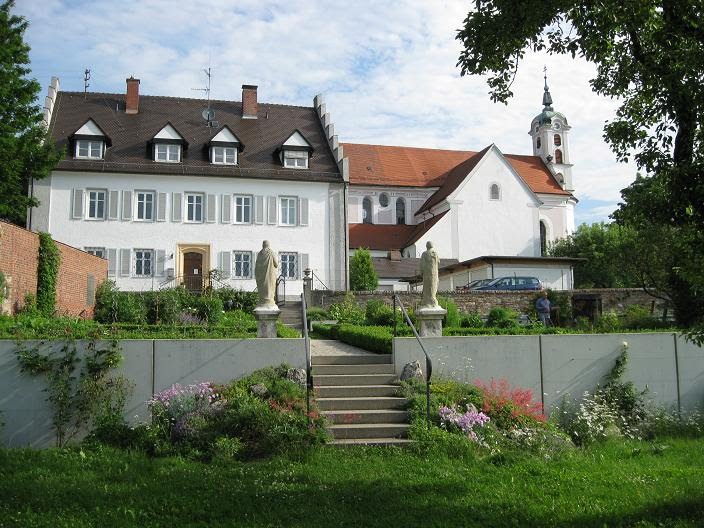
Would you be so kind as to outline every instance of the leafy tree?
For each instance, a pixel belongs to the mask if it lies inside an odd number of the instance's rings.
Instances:
[[[378,285],[378,278],[372,263],[369,250],[365,249],[357,249],[352,257],[350,261],[350,286],[353,291],[375,290]]]
[[[614,216],[648,238],[653,231],[670,237],[659,242],[673,259],[666,275],[679,321],[687,326],[704,318],[704,278],[701,273],[704,254],[704,160],[702,145],[704,134],[704,85],[701,81],[704,68],[704,4],[698,0],[623,0],[619,2],[593,2],[585,0],[476,0],[457,36],[463,45],[458,64],[463,74],[488,74],[491,99],[505,103],[512,95],[511,86],[520,61],[528,50],[584,57],[597,65],[596,76],[589,82],[596,93],[621,100],[614,120],[606,124],[603,135],[620,161],[632,157],[648,177],[642,177],[623,192],[624,201]]]
[[[0,5],[0,217],[22,226],[25,224],[27,208],[37,206],[39,201],[28,196],[28,190],[32,178],[42,178],[49,174],[59,158],[53,143],[45,140],[46,131],[42,123],[43,115],[41,107],[36,104],[41,89],[37,81],[26,77],[29,73],[29,47],[22,38],[28,25],[26,19],[9,13],[14,5],[14,0],[7,0]]]

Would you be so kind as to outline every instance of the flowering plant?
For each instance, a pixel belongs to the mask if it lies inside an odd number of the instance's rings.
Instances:
[[[534,422],[546,422],[541,401],[533,401],[533,390],[516,387],[511,387],[507,379],[503,378],[498,380],[493,379],[488,383],[478,380],[474,383],[482,391],[482,411],[493,418],[499,428],[508,429],[516,425]]]
[[[147,403],[149,409],[152,415],[152,424],[160,428],[164,434],[177,440],[186,438],[194,432],[194,424],[204,422],[205,418],[221,408],[220,397],[210,382],[201,382],[200,383],[183,386],[176,384],[154,395]]]
[[[472,440],[476,442],[480,442],[479,438],[475,429],[485,426],[490,420],[488,416],[482,412],[477,411],[473,406],[467,405],[467,410],[463,413],[459,411],[456,407],[450,407],[444,406],[439,409],[439,414],[442,427],[452,426],[457,428],[465,434]]]

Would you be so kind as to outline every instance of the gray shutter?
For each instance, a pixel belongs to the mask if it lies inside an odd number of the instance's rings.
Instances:
[[[132,220],[132,191],[123,190],[123,194],[122,203],[122,220],[127,221]]]
[[[357,223],[361,222],[360,215],[360,205],[359,200],[355,197],[350,197],[348,200],[348,223]]]
[[[156,276],[164,276],[165,254],[165,250],[156,250]]]
[[[264,196],[254,196],[254,224],[264,224]]]
[[[309,222],[309,202],[307,198],[300,198],[299,201],[299,207],[298,214],[299,220],[298,224],[301,226],[308,226]]]
[[[117,269],[117,250],[112,248],[107,249],[108,269],[108,276],[115,276]]]
[[[157,221],[166,221],[166,209],[167,193],[158,193],[157,198],[157,212],[156,217]]]
[[[248,278],[252,279],[254,272],[254,268],[256,256],[257,255],[253,252],[249,252],[250,257],[250,261]],[[280,272],[280,267],[279,270]]]
[[[121,277],[130,276],[131,271],[130,267],[131,267],[131,249],[120,249],[120,268],[119,273]]]
[[[277,196],[269,196],[268,199],[267,211],[268,215],[267,216],[267,224],[277,224]]]
[[[299,263],[300,263],[297,275],[298,279],[303,279],[304,275],[303,271],[308,268],[309,268],[309,254],[299,254]]]
[[[88,274],[87,278],[86,295],[86,306],[91,306],[95,304],[95,278],[93,274]]]
[[[182,194],[174,192],[172,195],[172,220],[175,222],[182,222]]]
[[[232,196],[228,194],[222,194],[221,211],[221,223],[231,223],[232,203]]]
[[[206,199],[206,222],[212,223],[216,221],[216,195],[212,194],[207,194]]]
[[[72,218],[77,219],[82,219],[84,215],[84,205],[83,207],[84,191],[81,189],[73,189],[72,206]]]
[[[108,217],[109,220],[119,220],[119,191],[109,191]]]
[[[219,263],[219,269],[223,278],[228,278],[231,276],[232,256],[231,252],[227,251],[222,251],[219,258],[220,262]]]

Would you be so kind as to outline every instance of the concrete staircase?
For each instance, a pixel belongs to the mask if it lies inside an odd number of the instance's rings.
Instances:
[[[338,445],[363,444],[386,445],[399,445],[411,442],[406,438],[409,427],[408,412],[404,410],[406,399],[394,396],[397,388],[391,356],[372,354],[356,349],[359,353],[349,352],[354,348],[337,342],[312,340],[312,362],[316,399],[321,412],[330,422],[329,430],[333,437],[332,443]],[[326,353],[319,348],[326,348],[335,352],[335,347],[344,348],[346,353]]]
[[[279,318],[280,322],[297,330],[302,331],[303,327],[301,308],[301,301],[290,301],[286,300],[285,304],[279,306],[281,312]]]

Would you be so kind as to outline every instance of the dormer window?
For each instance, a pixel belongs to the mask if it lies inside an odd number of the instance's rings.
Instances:
[[[225,165],[237,165],[238,161],[238,152],[243,150],[244,146],[234,133],[226,125],[210,140],[210,160],[212,164]]]
[[[68,138],[74,143],[74,158],[81,159],[95,160],[104,158],[106,147],[111,145],[110,139],[101,128],[93,119],[89,119]]]
[[[277,150],[281,162],[284,167],[290,169],[308,169],[311,155],[314,149],[310,143],[305,138],[300,131],[295,130]]]
[[[155,162],[166,163],[178,163],[182,161],[183,154],[183,150],[187,148],[188,144],[180,133],[168,122],[151,140],[153,147],[153,158]]]

